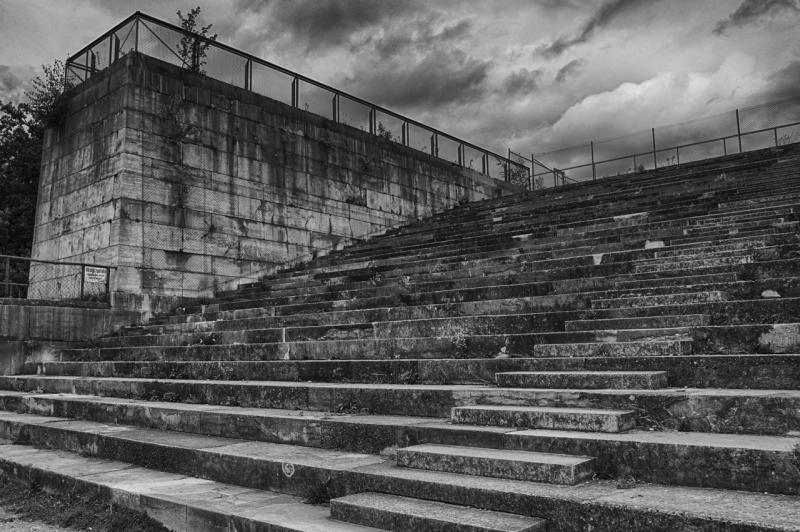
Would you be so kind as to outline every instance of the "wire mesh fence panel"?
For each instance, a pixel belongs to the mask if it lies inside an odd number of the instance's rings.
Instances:
[[[771,130],[751,132],[742,136],[741,141],[742,151],[748,151],[776,146],[775,131],[770,129]]]
[[[186,51],[179,53],[179,47],[183,34],[169,28],[143,21],[139,21],[140,26],[138,32],[138,51],[151,57],[162,60],[171,64],[186,68],[190,67],[191,53]]]
[[[528,165],[530,160],[521,155],[509,150],[509,164],[507,174],[507,181],[518,186],[526,188],[530,188],[532,182]]]
[[[338,107],[339,105],[339,121],[344,124],[369,132],[369,123],[371,108],[361,103],[342,95],[339,98]]]
[[[797,142],[800,142],[800,124],[793,125],[779,128],[776,128],[777,145],[785,145]]]
[[[674,124],[655,127],[655,141],[657,148],[668,148],[700,142],[736,134],[737,129],[735,112],[727,112]],[[722,143],[715,145],[710,144],[704,149],[709,153],[721,154]]]
[[[116,39],[115,50],[115,58],[121,57],[131,52],[136,50],[137,43],[136,32],[136,21],[131,21],[118,29],[114,34]]]
[[[300,79],[298,91],[299,95],[298,102],[298,107],[307,111],[330,119],[334,119],[333,112],[333,103],[334,93],[329,90],[304,81]]]
[[[495,155],[489,154],[487,158],[488,170],[488,175],[492,178],[505,181],[507,170],[507,161],[503,158],[499,157]]]
[[[432,132],[428,129],[412,124],[407,124],[407,145],[412,148],[430,154],[431,152],[431,140]]]
[[[108,36],[89,49],[89,67],[92,74],[109,67],[112,61],[114,51],[113,48],[114,42],[112,36]]]
[[[739,111],[739,115],[741,132],[745,133],[761,129],[772,128],[784,124],[796,122],[800,122],[800,96],[791,98],[744,108]]]
[[[290,75],[274,69],[259,63],[253,63],[252,68],[252,79],[251,86],[253,91],[260,94],[288,105],[292,105],[292,84],[294,77]]]
[[[246,57],[221,48],[210,46],[207,48],[202,48],[206,43],[199,43],[198,62],[197,67],[200,71],[213,78],[238,87],[246,88],[245,84],[247,72],[246,70],[248,61]]]
[[[376,134],[384,139],[391,140],[398,143],[401,143],[402,139],[403,120],[379,110],[377,110],[375,119],[376,127]]]
[[[464,146],[463,150],[464,154],[464,158],[463,163],[465,167],[478,172],[483,172],[483,166],[482,168],[484,152],[468,146]]]
[[[439,158],[443,159],[455,164],[460,164],[459,155],[460,143],[449,138],[441,136],[438,136],[437,143],[438,150],[437,154]]]

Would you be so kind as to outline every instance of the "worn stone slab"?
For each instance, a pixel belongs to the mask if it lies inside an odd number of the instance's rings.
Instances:
[[[334,519],[352,523],[384,528],[388,530],[399,531],[423,530],[433,532],[531,532],[545,529],[546,524],[545,520],[425,500],[384,494],[367,492],[343,497],[331,500],[331,514]]]
[[[591,477],[594,473],[593,458],[558,454],[514,451],[476,447],[453,446],[429,444],[422,444],[399,449],[396,458],[399,466],[482,476],[571,485]]]
[[[568,372],[552,372],[512,372],[496,373],[497,386],[506,387],[551,388],[585,389],[592,388],[640,389],[667,388],[667,372],[637,372],[633,371],[605,372],[578,371]]]
[[[453,407],[451,418],[454,423],[503,426],[522,428],[545,428],[565,430],[588,430],[602,432],[620,432],[633,428],[637,422],[635,412],[630,410],[613,410],[581,408],[511,406],[476,405]]]

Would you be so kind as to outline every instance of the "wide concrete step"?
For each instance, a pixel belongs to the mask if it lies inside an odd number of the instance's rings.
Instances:
[[[212,405],[233,405],[255,408],[286,408],[328,412],[427,417],[446,417],[452,414],[452,407],[476,405],[506,405],[576,409],[635,410],[639,416],[639,426],[687,431],[761,434],[786,434],[800,425],[800,390],[719,389],[715,388],[679,388],[644,390],[509,389],[483,385],[431,385],[365,384],[263,381],[204,381],[173,379],[94,378],[34,376],[1,376],[0,389],[46,393],[62,393],[148,400],[201,402]]]
[[[598,481],[587,485],[554,487],[547,484],[397,467],[374,456],[241,441],[228,438],[211,438],[185,434],[179,437],[159,431],[121,428],[115,425],[65,421],[37,416],[6,415],[0,416],[2,431],[21,443],[28,442],[78,453],[85,456],[124,461],[136,465],[146,462],[148,467],[182,475],[190,474],[219,482],[235,483],[245,489],[252,484],[258,484],[258,489],[270,489],[293,495],[335,498],[362,490],[366,486],[381,492],[403,496],[425,495],[443,502],[530,515],[533,511],[552,522],[556,518],[557,530],[630,529],[645,520],[652,529],[681,530],[687,521],[710,530],[727,527],[730,523],[759,525],[752,530],[783,530],[800,515],[800,505],[792,497],[721,490],[636,484],[621,497],[615,483]],[[613,511],[609,511],[609,501],[614,501]],[[725,512],[717,510],[724,501]],[[18,462],[7,467],[13,471]]]
[[[567,371],[666,371],[671,386],[732,388],[790,389],[800,384],[800,354],[694,354],[686,355],[627,357],[543,357],[452,359],[319,360],[261,361],[147,361],[29,362],[24,365],[22,373],[30,375],[235,381],[248,380],[350,383],[441,384],[470,384],[494,382],[496,373],[534,371],[560,372]]]
[[[67,451],[36,448],[7,440],[0,440],[0,472],[26,482],[33,481],[46,491],[60,492],[68,485],[64,495],[96,496],[136,511],[142,511],[174,532],[218,532],[222,530],[246,530],[252,532],[379,532],[376,528],[331,521],[327,507],[307,504],[304,498],[261,489],[244,489],[240,486],[132,465],[128,462],[84,456]]]
[[[582,371],[568,371],[564,372],[548,371],[541,372],[505,372],[496,374],[497,384],[502,387],[523,388],[535,388],[606,389],[610,388],[619,389],[654,389],[667,387],[667,374],[664,370],[660,372],[648,371],[606,371],[602,372]]]
[[[451,418],[454,423],[523,428],[545,428],[549,429],[606,432],[622,432],[636,427],[636,412],[632,410],[617,410],[582,408],[510,406],[477,405],[475,406],[462,406],[453,408]]]
[[[632,357],[684,355],[693,353],[693,342],[689,339],[680,338],[672,340],[589,342],[561,343],[540,343],[533,346],[532,355],[536,357]]]
[[[0,392],[0,405],[2,409],[22,414],[35,414],[199,434],[341,450],[353,452],[377,454],[387,449],[406,446],[410,442],[483,447],[597,457],[597,475],[610,478],[630,474],[642,481],[800,495],[800,486],[795,482],[794,448],[800,441],[800,436],[737,435],[648,430],[619,433],[502,429],[495,427],[452,425],[442,419],[354,414],[349,415],[302,411],[156,402],[71,395],[25,394],[17,392]],[[655,469],[652,463],[669,464]]]
[[[644,317],[613,319],[599,319],[577,320],[565,321],[565,331],[619,330],[628,329],[638,329],[684,327],[702,326],[710,324],[710,317],[706,314],[682,314],[675,315]]]
[[[594,299],[591,304],[593,309],[607,309],[625,307],[642,307],[659,306],[680,305],[700,303],[707,303],[725,301],[729,299],[727,293],[720,291],[703,291],[699,292],[691,292],[649,296],[644,296],[624,297],[605,299]]]
[[[591,478],[594,473],[593,458],[558,454],[447,445],[423,444],[399,449],[396,455],[397,465],[404,467],[499,478],[503,478],[557,484],[573,485],[584,480]]]
[[[546,530],[546,520],[533,517],[528,517],[415,498],[403,497],[381,493],[365,492],[330,500],[331,515],[334,520],[400,532],[420,531],[433,532],[529,532]]]

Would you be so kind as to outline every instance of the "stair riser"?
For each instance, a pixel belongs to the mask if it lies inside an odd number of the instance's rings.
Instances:
[[[549,412],[521,412],[494,410],[490,411],[482,410],[474,410],[467,407],[453,409],[451,417],[453,423],[528,429],[536,428],[575,431],[582,431],[616,433],[632,429],[636,424],[635,415],[618,415],[594,413],[580,414]]]

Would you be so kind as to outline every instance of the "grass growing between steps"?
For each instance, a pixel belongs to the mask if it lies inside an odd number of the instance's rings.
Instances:
[[[83,530],[91,530],[101,532],[168,532],[168,529],[142,512],[134,511],[108,502],[97,496],[87,496],[72,492],[55,494],[46,492],[39,486],[0,474],[0,506],[22,519],[29,519],[49,524]]]

